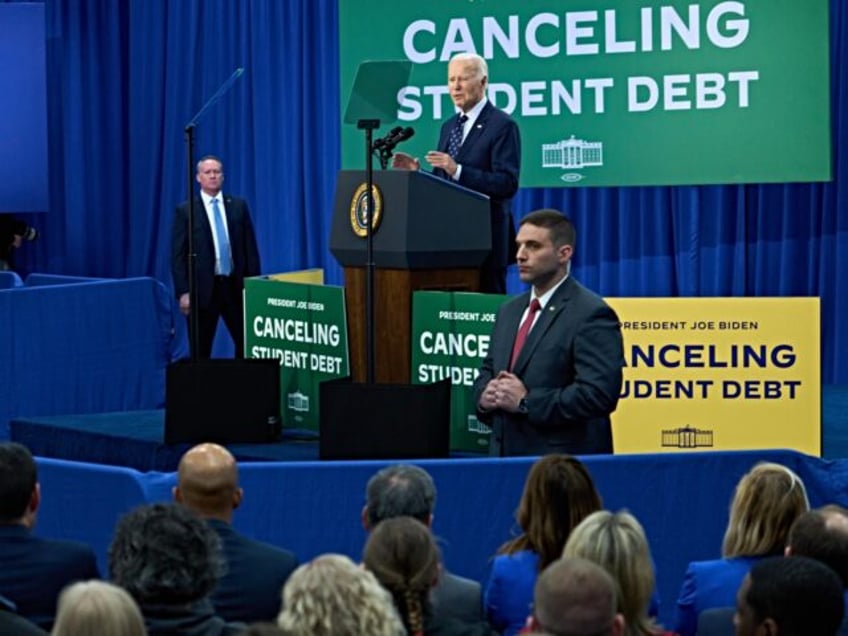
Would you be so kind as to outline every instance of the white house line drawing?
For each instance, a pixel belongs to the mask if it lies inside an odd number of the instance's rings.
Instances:
[[[578,169],[586,167],[603,165],[603,143],[586,141],[582,139],[578,139],[572,134],[569,139],[550,144],[542,144],[542,167],[547,168]]]
[[[287,402],[288,408],[294,411],[305,412],[309,412],[309,397],[298,390],[297,392],[288,394],[287,397]]]

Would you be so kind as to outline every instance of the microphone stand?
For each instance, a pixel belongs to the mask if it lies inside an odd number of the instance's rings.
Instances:
[[[393,150],[388,148],[385,145],[378,148],[375,148],[375,152],[377,152],[380,163],[381,170],[386,170],[388,166],[388,160],[393,156]]]
[[[375,293],[374,286],[375,271],[373,237],[373,221],[374,203],[372,190],[373,186],[373,131],[378,128],[380,124],[379,119],[362,119],[357,121],[357,128],[365,131],[366,172],[366,260],[366,380],[367,384],[375,384],[375,330],[374,311]]]
[[[196,362],[198,358],[199,344],[199,317],[197,304],[198,300],[195,241],[193,229],[195,225],[194,168],[194,140],[195,124],[188,124],[185,129],[185,140],[187,151],[187,169],[188,215],[188,273],[189,295],[189,332],[190,358],[192,362]]]
[[[188,266],[189,300],[190,307],[189,316],[189,334],[190,358],[192,362],[197,362],[199,349],[199,317],[196,262],[197,256],[194,241],[194,233],[196,210],[194,191],[194,135],[197,123],[201,116],[212,106],[218,102],[244,72],[243,68],[239,67],[233,73],[219,88],[185,127],[185,138],[187,159],[188,227]]]

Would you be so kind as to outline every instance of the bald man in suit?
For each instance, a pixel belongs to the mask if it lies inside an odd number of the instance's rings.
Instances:
[[[295,555],[287,550],[246,537],[232,527],[233,512],[241,504],[244,494],[238,480],[238,467],[235,459],[227,449],[216,444],[204,443],[189,449],[181,459],[178,470],[178,483],[173,491],[174,499],[200,516],[220,537],[227,568],[211,597],[216,613],[227,621],[255,622],[275,620],[280,611],[282,587],[299,564]]]

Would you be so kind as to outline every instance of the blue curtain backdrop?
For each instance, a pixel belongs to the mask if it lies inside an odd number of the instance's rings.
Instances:
[[[335,173],[339,166],[340,105],[347,96],[339,96],[337,0],[46,0],[50,171],[49,214],[29,219],[42,229],[42,240],[20,251],[19,270],[110,277],[152,275],[169,284],[169,230],[174,207],[187,196],[183,126],[238,66],[246,70],[228,94],[201,120],[197,133],[196,156],[211,152],[224,158],[228,191],[246,197],[252,208],[265,273],[322,266],[330,283],[342,284],[342,274],[327,248]],[[842,0],[831,0],[831,99],[833,182],[820,184],[521,190],[516,201],[518,217],[540,206],[561,208],[572,215],[579,230],[575,275],[589,286],[608,296],[821,296],[822,302],[823,382],[848,384],[848,164],[848,5]],[[517,292],[521,285],[513,271],[508,285]]]

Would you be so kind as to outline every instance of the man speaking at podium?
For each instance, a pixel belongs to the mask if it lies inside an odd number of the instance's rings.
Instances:
[[[492,250],[481,267],[481,292],[506,294],[506,267],[514,262],[512,249],[515,233],[511,210],[511,201],[518,188],[520,164],[520,138],[517,125],[507,114],[493,106],[485,96],[488,79],[487,62],[477,54],[463,53],[452,57],[448,67],[448,84],[450,96],[458,110],[457,114],[443,124],[437,150],[428,152],[425,158],[437,176],[452,180],[465,187],[490,197],[492,241]],[[420,169],[420,161],[405,153],[399,152],[393,156],[393,167],[415,170]]]
[[[224,177],[222,161],[215,156],[207,155],[198,161],[196,179],[200,186],[200,195],[195,197],[194,248],[196,255],[196,277],[198,308],[198,359],[210,358],[219,317],[222,317],[235,344],[236,358],[243,358],[243,279],[260,274],[260,262],[255,234],[247,203],[242,199],[221,193]],[[172,229],[172,274],[180,311],[188,317],[190,310],[188,259],[188,201],[177,207]]]
[[[497,456],[525,455],[610,453],[613,449],[609,416],[615,409],[621,389],[624,358],[620,323],[614,310],[570,275],[570,263],[575,243],[575,230],[570,220],[556,210],[537,210],[522,219],[516,240],[518,265],[521,281],[532,284],[532,290],[504,304],[498,311],[487,354],[473,388],[478,418],[492,426],[490,454]]]

